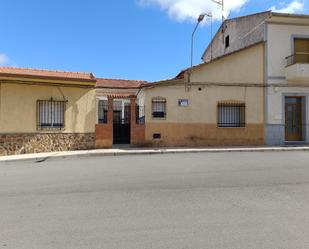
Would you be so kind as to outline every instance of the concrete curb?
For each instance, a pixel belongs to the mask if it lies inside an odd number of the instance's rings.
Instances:
[[[32,154],[21,155],[7,156],[0,157],[0,163],[27,162],[35,162],[39,163],[48,160],[52,159],[79,158],[105,156],[117,156],[140,155],[146,155],[169,154],[198,153],[215,153],[238,152],[282,152],[305,151],[309,151],[309,145],[304,147],[269,147],[235,148],[217,148],[195,149],[135,149],[113,149],[101,150],[79,151],[57,152],[44,153]]]

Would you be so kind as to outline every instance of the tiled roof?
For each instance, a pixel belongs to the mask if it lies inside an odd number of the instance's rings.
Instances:
[[[146,83],[146,81],[127,80],[115,79],[109,79],[101,78],[97,78],[97,82],[96,86],[99,88],[110,88],[129,89],[137,89],[141,87],[142,85]]]
[[[33,69],[27,68],[5,67],[0,67],[0,77],[17,77],[36,78],[40,78],[42,79],[47,78],[63,80],[86,81],[95,81],[95,77],[92,73],[72,72],[57,71],[47,70]]]
[[[114,98],[131,98],[136,96],[135,94],[131,93],[116,93],[108,92],[106,93],[100,93],[99,97],[100,96],[106,96]]]

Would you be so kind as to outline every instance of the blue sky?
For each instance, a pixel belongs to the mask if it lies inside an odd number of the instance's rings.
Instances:
[[[218,27],[220,12],[210,0],[68,0],[2,0],[0,11],[1,34],[0,49],[0,65],[59,70],[93,72],[97,77],[135,79],[153,81],[173,77],[182,69],[187,67],[190,63],[190,39],[195,16],[204,11],[212,11],[216,19],[213,26],[215,31]],[[227,4],[226,15],[233,17],[266,10],[273,8],[290,12],[309,13],[309,4],[307,0],[289,0],[285,1],[267,0],[225,0]],[[197,32],[195,39],[194,63],[200,63],[200,58],[210,39],[210,26],[205,23]]]

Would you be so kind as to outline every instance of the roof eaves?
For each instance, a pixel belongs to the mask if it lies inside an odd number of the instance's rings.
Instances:
[[[13,77],[18,78],[33,79],[50,80],[62,81],[81,82],[87,82],[96,83],[96,79],[94,78],[90,79],[92,78],[87,79],[85,78],[64,77],[59,76],[50,76],[34,75],[24,74],[4,73],[0,73],[0,77],[7,77],[9,78]]]

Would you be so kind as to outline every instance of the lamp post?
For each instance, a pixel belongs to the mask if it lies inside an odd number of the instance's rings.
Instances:
[[[204,19],[206,16],[212,18],[212,14],[210,13],[204,13],[200,15],[197,20],[197,23],[193,31],[191,39],[191,60],[190,69],[188,75],[188,83],[192,82],[191,81],[191,74],[193,67],[193,62],[194,46],[194,36],[199,25]]]
[[[194,36],[199,25],[204,19],[206,15],[209,15],[207,14],[202,14],[198,17],[197,22],[197,23],[194,30],[192,34],[191,41],[191,62],[190,66],[192,70],[193,64],[193,54],[194,50],[193,52],[194,48]]]

